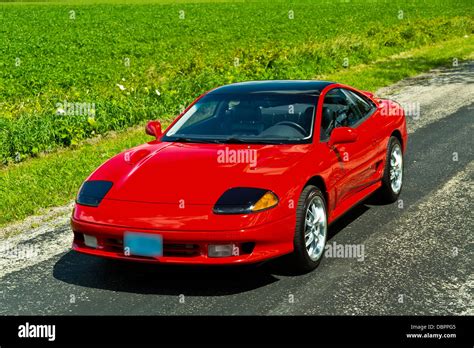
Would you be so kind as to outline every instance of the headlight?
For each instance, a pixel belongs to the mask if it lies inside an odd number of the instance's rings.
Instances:
[[[87,181],[83,183],[79,191],[76,201],[77,204],[83,205],[97,207],[113,185],[113,183],[109,181],[104,181],[99,180],[95,181]]]
[[[239,187],[227,190],[219,199],[215,205],[213,211],[217,214],[245,214],[263,211],[275,207],[278,203],[278,197],[273,192],[264,189],[254,188]]]

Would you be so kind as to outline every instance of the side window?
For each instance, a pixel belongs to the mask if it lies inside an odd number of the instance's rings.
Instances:
[[[363,118],[364,118],[370,114],[371,114],[375,107],[375,105],[368,99],[358,94],[351,91],[344,91],[349,95],[356,105]]]
[[[322,112],[321,131],[320,141],[324,141],[328,140],[332,130],[337,127],[345,126],[349,127],[358,122],[362,116],[359,110],[355,104],[343,90],[339,88],[329,90],[324,99]]]

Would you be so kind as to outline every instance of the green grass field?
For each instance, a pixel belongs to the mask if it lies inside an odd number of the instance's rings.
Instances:
[[[32,3],[0,2],[0,136],[0,178],[0,225],[37,213],[42,208],[64,204],[72,199],[80,184],[95,167],[116,153],[148,139],[141,127],[147,119],[171,120],[180,109],[206,90],[230,82],[259,79],[301,79],[322,78],[335,80],[368,90],[373,90],[437,66],[451,64],[453,58],[472,58],[474,22],[471,1],[440,2],[370,1],[220,2],[179,2],[141,0],[132,4],[117,0],[77,0],[73,1]],[[94,105],[95,112],[57,113],[63,102]],[[106,136],[86,141],[98,135]]]
[[[69,1],[65,3],[3,3],[0,15],[2,44],[0,62],[0,162],[5,164],[60,147],[74,145],[86,138],[112,130],[121,130],[151,118],[171,119],[185,105],[206,90],[230,82],[257,79],[306,79],[344,69],[345,61],[350,66],[365,64],[415,47],[472,34],[474,27],[473,17],[468,15],[472,7],[470,1],[391,2],[352,2],[320,1],[277,2],[183,3],[173,4],[149,1],[129,4],[123,2]],[[68,110],[74,115],[56,115],[66,102],[74,105],[87,105],[91,112],[85,112],[79,107]]]

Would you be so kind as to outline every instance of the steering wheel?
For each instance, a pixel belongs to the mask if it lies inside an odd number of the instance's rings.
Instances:
[[[307,135],[307,132],[302,126],[295,122],[289,121],[282,121],[275,124],[275,126],[280,125],[285,125],[290,126],[296,129],[301,132],[302,132],[303,135]]]
[[[334,128],[340,127],[342,126],[346,126],[350,117],[348,115],[350,111],[349,107],[344,107],[336,112],[336,116],[334,120]]]

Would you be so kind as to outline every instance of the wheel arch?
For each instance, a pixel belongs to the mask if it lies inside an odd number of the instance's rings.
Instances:
[[[319,175],[315,175],[308,180],[303,187],[303,190],[306,186],[311,185],[313,185],[319,188],[323,194],[326,202],[326,207],[329,211],[330,204],[329,195],[328,193],[326,184],[323,178]]]
[[[403,151],[405,149],[405,145],[403,141],[403,138],[401,132],[397,129],[396,129],[391,133],[390,137],[396,137],[399,141],[401,145]]]

